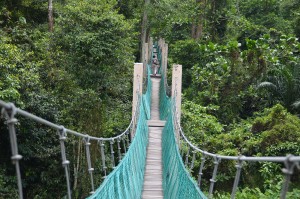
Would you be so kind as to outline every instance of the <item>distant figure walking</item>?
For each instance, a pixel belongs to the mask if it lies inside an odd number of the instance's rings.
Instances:
[[[159,62],[156,56],[157,55],[153,55],[152,64],[152,74],[156,75],[158,72],[159,66]]]

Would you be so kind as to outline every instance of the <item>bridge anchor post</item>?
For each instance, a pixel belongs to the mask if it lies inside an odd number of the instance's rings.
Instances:
[[[181,112],[181,96],[182,78],[182,65],[175,64],[173,65],[172,76],[172,97],[176,98],[175,99],[175,103],[176,115],[177,118],[174,118],[177,120],[178,124],[180,124]],[[178,130],[176,133],[176,138],[177,144],[179,144],[180,134]]]
[[[132,109],[132,117],[134,117],[136,109],[138,108],[137,105],[137,101],[139,100],[139,96],[143,95],[142,94],[143,88],[143,63],[135,63],[134,66],[134,70],[133,87],[133,92]],[[133,131],[131,131],[131,138],[133,138],[135,132]],[[133,126],[135,125],[134,123]]]

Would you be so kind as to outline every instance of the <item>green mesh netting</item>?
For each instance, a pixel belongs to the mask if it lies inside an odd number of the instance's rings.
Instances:
[[[150,119],[151,98],[152,84],[150,76],[151,72],[151,68],[150,64],[147,64],[147,88],[146,93],[142,95],[140,99],[141,103],[139,105],[139,116],[135,136],[126,154],[119,165],[107,176],[105,180],[101,185],[95,192],[94,194],[86,199],[132,199],[141,198],[144,178],[144,174],[146,161],[146,150],[148,143],[148,132],[147,119]]]
[[[147,119],[150,119],[151,100],[152,87],[151,76],[150,78],[151,69],[150,64],[147,64],[147,89],[145,93],[145,94],[142,95],[143,101],[142,99],[143,103],[147,117]]]
[[[174,133],[175,131],[173,124],[173,115],[170,113],[167,119],[166,125],[163,131],[162,139],[162,148],[163,170],[163,182],[164,198],[180,199],[184,198],[195,199],[206,199],[205,195],[202,193],[196,183],[191,177],[185,167],[179,152]]]
[[[143,103],[140,103],[140,110],[138,122],[136,131],[135,136],[126,154],[119,165],[109,174],[99,188],[87,199],[130,199],[141,198],[142,191],[144,178],[144,174],[146,159],[146,149],[148,142],[148,129],[146,117],[146,112]]]
[[[162,78],[161,77],[160,87],[160,91],[159,95],[160,101],[159,99],[160,113],[160,119],[162,120],[166,120],[171,111],[171,102],[170,98],[166,95],[165,81],[164,74],[161,74]]]
[[[181,157],[179,151],[176,141],[173,116],[174,116],[173,109],[174,102],[166,94],[166,87],[165,78],[164,74],[161,75],[160,90],[160,116],[161,120],[166,120],[166,124],[163,130],[162,139],[162,148],[163,170],[163,182],[164,198],[180,199],[184,198],[195,199],[206,199],[206,197],[201,191],[194,180],[191,177],[189,173],[185,167]]]

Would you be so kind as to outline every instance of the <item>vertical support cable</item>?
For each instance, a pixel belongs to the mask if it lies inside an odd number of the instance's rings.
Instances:
[[[214,156],[214,166],[215,164],[213,172],[212,177],[210,180],[209,196],[209,198],[212,198],[213,193],[214,185],[216,181],[217,172],[218,168],[218,166],[221,160],[218,156]]]
[[[281,192],[280,197],[280,199],[284,199],[286,198],[286,194],[287,194],[290,181],[291,175],[293,174],[294,168],[296,165],[296,163],[295,162],[291,162],[290,159],[290,158],[294,156],[290,155],[288,155],[286,158],[285,163],[284,161],[285,166],[286,167],[282,169],[282,171],[285,176],[284,182],[283,183]]]
[[[236,192],[238,187],[239,182],[242,168],[243,164],[243,163],[244,162],[239,159],[244,156],[240,156],[239,155],[237,163],[235,167],[237,168],[236,174],[233,187],[231,195],[231,199],[234,199],[235,197]]]
[[[125,141],[126,137],[123,137],[122,140],[124,152],[124,156],[125,155],[127,151],[126,142]]]
[[[110,144],[111,158],[113,170],[115,168],[115,164],[114,151],[113,146],[114,140],[112,139],[110,140]]]
[[[101,140],[99,142],[101,154],[102,164],[102,168],[104,173],[104,177],[106,177],[107,173],[106,172],[107,166],[106,168],[105,157],[104,146],[104,142],[105,141]]]
[[[68,199],[71,199],[70,180],[69,167],[70,162],[67,160],[66,155],[65,144],[64,144],[66,139],[67,133],[66,135],[66,130],[62,125],[58,132],[59,136],[61,150],[62,162],[63,167],[64,167],[66,179],[67,185]]]
[[[129,149],[130,143],[129,132],[128,131],[125,133],[126,139],[127,143],[126,141],[127,145],[127,149]]]
[[[120,140],[121,142],[120,138],[121,140],[120,136],[117,140],[118,154],[119,163],[122,159],[122,155],[121,153]]]
[[[12,162],[15,166],[17,178],[18,190],[19,198],[22,199],[23,199],[22,181],[21,176],[19,161],[22,159],[22,156],[18,154],[18,147],[16,134],[15,125],[18,121],[15,117],[16,112],[16,108],[13,103],[9,103],[9,108],[2,108],[1,114],[2,113],[6,118],[6,122],[8,127],[10,137],[11,147],[12,156],[11,157]]]
[[[189,155],[190,151],[190,145],[188,145],[188,150],[186,155],[185,164],[186,168],[188,164]]]
[[[194,163],[196,155],[196,151],[194,150],[191,152],[193,153],[191,165],[190,163],[190,170],[192,170],[194,166]]]
[[[90,144],[91,146],[90,140],[90,136],[86,135],[86,137],[84,139],[86,151],[86,155],[88,167],[88,171],[90,175],[91,187],[92,191],[89,193],[92,194],[94,193],[94,185],[93,174],[94,168],[92,168],[91,164],[90,149]]]
[[[184,158],[184,142],[182,141],[181,155],[182,158]]]
[[[180,152],[182,147],[181,144],[182,144],[181,137],[181,132],[178,137],[179,137],[178,141],[178,145],[179,151]],[[175,130],[174,134],[176,135],[176,127]]]
[[[132,135],[133,129],[133,125],[131,124],[128,130],[130,133],[130,135]],[[132,136],[131,138],[133,138]],[[120,138],[120,137],[119,136],[119,138]]]
[[[203,174],[203,170],[206,159],[206,155],[203,153],[202,152],[201,163],[198,175],[198,185],[200,189],[201,187],[201,179]]]
[[[133,127],[135,133],[136,132],[138,123],[138,117],[137,116],[138,110],[137,110],[134,116],[134,122],[135,120],[134,125]],[[146,111],[147,109],[149,113],[149,119],[151,117],[150,114],[150,109],[149,111],[147,107]],[[139,98],[140,98],[140,94],[138,94]],[[143,99],[138,99],[138,100],[142,100]],[[139,102],[138,105],[139,107]]]

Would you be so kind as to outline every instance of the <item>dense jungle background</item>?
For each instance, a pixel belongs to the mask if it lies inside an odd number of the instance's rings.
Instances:
[[[265,156],[284,156],[288,154],[300,155],[300,44],[298,40],[300,36],[300,0],[107,0],[0,0],[0,100],[13,102],[19,107],[48,120],[91,135],[106,137],[119,134],[130,122],[131,114],[133,63],[140,61],[140,43],[151,36],[155,39],[164,38],[169,45],[169,69],[174,63],[183,64],[183,84],[182,125],[189,138],[195,145],[215,153],[230,155]],[[64,175],[60,159],[61,155],[56,133],[29,120],[19,118],[18,139],[20,153],[24,156],[22,163],[22,171],[25,199],[66,198]],[[281,165],[270,163],[246,165],[237,198],[253,199],[258,198],[276,198],[280,190],[282,178]],[[11,154],[7,129],[3,117],[0,122],[0,199],[17,199],[15,170],[10,160]],[[68,155],[74,164],[70,165],[74,178],[72,182],[73,198],[83,198],[88,195],[89,190],[84,151],[79,140],[73,140],[68,146]],[[229,198],[230,189],[235,173],[235,167],[229,170],[223,165],[216,184],[215,198]],[[291,190],[287,198],[300,198],[300,175],[298,169],[292,180]],[[196,162],[195,171],[191,171],[196,177],[200,162]],[[209,181],[210,174],[203,176]],[[99,174],[97,183],[102,180]]]

